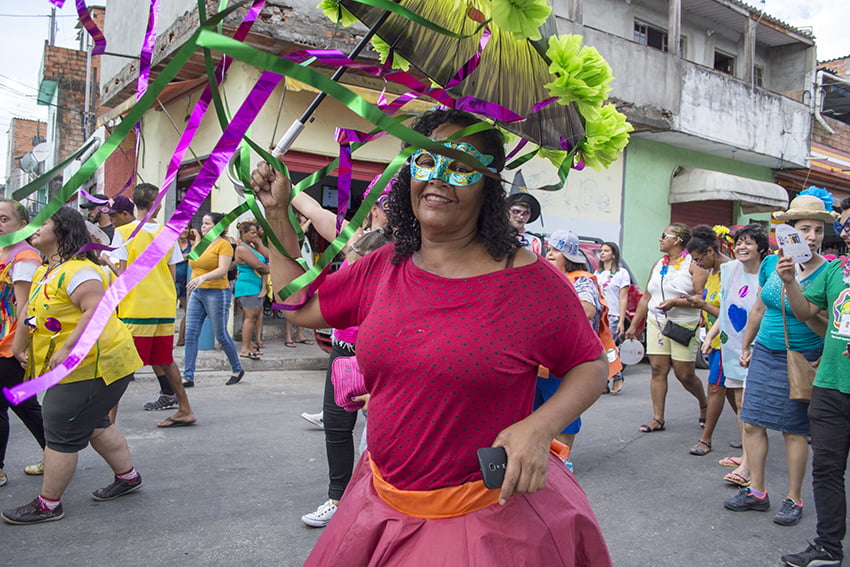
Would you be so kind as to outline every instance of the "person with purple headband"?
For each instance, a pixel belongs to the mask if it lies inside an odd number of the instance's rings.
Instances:
[[[357,357],[369,395],[368,451],[362,455],[336,512],[304,565],[427,567],[433,565],[612,565],[608,550],[590,505],[573,475],[551,450],[555,434],[585,411],[603,392],[609,367],[600,341],[589,325],[570,323],[586,316],[577,295],[563,274],[537,254],[521,248],[510,228],[506,199],[499,173],[506,163],[502,134],[493,127],[464,137],[461,131],[482,121],[467,112],[447,110],[426,113],[414,120],[413,130],[469,158],[459,159],[420,147],[400,170],[388,198],[388,216],[395,240],[343,270],[328,275],[314,294],[302,291],[286,299],[294,309],[285,312],[296,324],[314,327],[359,325]],[[299,247],[288,213],[291,184],[286,177],[263,162],[252,174],[252,185],[286,254],[271,250],[271,274],[275,289],[281,289],[305,272],[295,260]],[[486,448],[503,449],[506,462],[502,488],[486,488],[476,452]],[[537,410],[532,409],[539,365],[565,378],[556,392]]]

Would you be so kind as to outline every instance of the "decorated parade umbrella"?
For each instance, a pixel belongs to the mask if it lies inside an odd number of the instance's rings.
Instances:
[[[546,86],[553,78],[549,70],[550,62],[545,54],[548,46],[548,38],[557,34],[557,24],[551,12],[539,27],[529,22],[529,38],[491,22],[485,28],[481,25],[496,7],[488,0],[399,0],[398,4],[423,18],[415,21],[400,13],[388,14],[378,2],[367,3],[356,0],[341,0],[340,5],[372,29],[377,25],[376,35],[393,50],[434,81],[456,96],[467,96],[502,105],[525,117],[521,122],[499,122],[501,126],[538,145],[553,149],[573,148],[584,135],[584,127],[574,104],[551,103],[534,113],[535,106],[553,97]],[[480,58],[474,70],[461,80],[457,81],[458,72],[480,52]],[[530,11],[541,2],[529,2],[511,18],[521,19],[523,10]],[[485,32],[491,34],[485,48],[479,49]],[[439,28],[454,32],[455,36],[445,34]]]
[[[80,339],[62,364],[2,394],[15,404],[59,382],[80,363],[95,344],[106,323],[127,293],[167,254],[237,152],[245,157],[239,160],[239,179],[248,179],[249,147],[285,173],[285,166],[249,138],[249,128],[284,75],[312,85],[344,103],[376,127],[371,133],[337,129],[340,158],[293,186],[293,193],[302,190],[340,165],[340,180],[350,177],[352,151],[387,132],[409,143],[373,183],[362,205],[313,267],[277,293],[283,298],[309,285],[331,261],[414,148],[420,147],[462,159],[469,158],[400,124],[397,104],[424,95],[447,107],[469,110],[500,122],[537,146],[508,165],[515,169],[536,154],[547,158],[558,166],[561,183],[550,188],[561,188],[571,167],[606,168],[626,145],[631,127],[613,105],[604,104],[612,78],[611,70],[595,49],[581,45],[581,35],[555,36],[548,0],[326,0],[320,5],[353,24],[353,12],[373,27],[364,39],[377,32],[372,42],[386,64],[381,68],[358,63],[334,50],[308,50],[280,56],[265,53],[242,42],[265,4],[265,0],[242,0],[211,17],[202,14],[200,25],[153,80],[150,63],[155,43],[158,0],[150,0],[148,25],[140,56],[137,102],[120,123],[26,228],[0,236],[0,247],[13,244],[29,236],[69,199],[119,145],[199,46],[226,54],[214,70],[208,57],[209,83],[196,103],[169,163],[158,201],[172,185],[183,156],[213,102],[223,133],[166,225],[149,246],[107,289]],[[373,105],[309,66],[313,60],[334,66],[355,68],[403,85],[412,90],[389,103]],[[232,117],[221,104],[218,88],[231,61],[240,60],[263,69],[252,90]],[[92,146],[88,143],[65,161],[15,193],[17,199],[30,194]],[[248,1],[250,5],[232,38],[213,32],[218,23]],[[401,57],[407,57],[442,88],[431,88],[407,73],[392,71],[404,65]],[[260,223],[266,222],[250,190],[244,201],[225,217],[228,223],[250,208]],[[227,224],[223,222],[204,237],[207,244]],[[285,252],[269,228],[270,244]],[[103,249],[104,245],[90,244],[84,248]]]

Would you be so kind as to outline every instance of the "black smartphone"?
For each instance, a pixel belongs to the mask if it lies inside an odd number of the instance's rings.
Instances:
[[[504,447],[489,447],[487,448],[478,448],[477,453],[480,468],[485,486],[489,489],[501,488],[503,483],[507,464],[507,455]]]

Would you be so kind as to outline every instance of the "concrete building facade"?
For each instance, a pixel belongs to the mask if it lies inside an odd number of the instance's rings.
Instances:
[[[813,110],[809,102],[816,63],[815,44],[811,36],[735,0],[572,0],[552,3],[560,33],[579,33],[610,62],[616,78],[610,97],[636,127],[623,158],[604,171],[572,171],[564,191],[536,194],[544,207],[543,224],[537,223],[529,228],[547,234],[560,227],[622,243],[627,258],[642,279],[657,256],[657,236],[671,219],[729,224],[767,218],[762,211],[780,208],[787,202],[787,193],[774,182],[776,170],[808,168]],[[286,53],[296,49],[333,47],[347,52],[366,29],[358,24],[337,31],[311,0],[268,1],[246,42],[272,53]],[[157,106],[143,117],[137,172],[145,181],[160,183],[187,116],[199,95],[205,75],[202,55],[196,54],[181,71]],[[287,162],[296,177],[337,154],[332,132],[338,126],[367,130],[371,127],[334,100],[326,100],[293,148]],[[259,143],[270,146],[310,102],[312,89],[288,79],[265,107],[250,134]],[[153,64],[155,74],[197,27],[199,16],[193,0],[168,0],[161,2]],[[145,31],[146,5],[128,0],[112,0],[104,25],[111,52],[137,54]],[[102,60],[101,91],[104,103],[114,108],[103,120],[115,120],[134,104],[137,63],[106,55]],[[187,154],[172,197],[172,207],[218,139],[221,129],[210,112]],[[356,154],[355,180],[362,186],[398,152],[398,141],[385,138]],[[235,111],[260,73],[256,69],[236,62],[221,86],[230,108]],[[205,207],[226,212],[240,200],[229,181],[222,177]],[[529,188],[553,183],[554,170],[537,158],[522,167]],[[384,85],[374,78],[351,73],[342,80],[373,101]],[[698,169],[718,187],[702,187],[702,196],[691,194],[675,174]],[[224,33],[232,34],[244,10],[225,20]],[[719,185],[732,179],[737,185],[733,191],[721,191]],[[320,199],[325,191],[324,181],[314,190]],[[217,3],[208,1],[210,14]]]

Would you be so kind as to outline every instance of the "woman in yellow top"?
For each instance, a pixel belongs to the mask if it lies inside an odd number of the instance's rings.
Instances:
[[[226,383],[230,385],[238,383],[244,374],[235,345],[227,329],[227,317],[232,299],[232,293],[227,276],[234,254],[232,245],[225,239],[219,236],[207,247],[197,260],[189,260],[192,277],[187,284],[187,289],[190,293],[186,313],[185,348],[183,384],[186,388],[194,386],[195,367],[198,351],[198,341],[204,319],[209,317],[217,341],[222,345],[233,372]],[[203,216],[200,231],[203,237],[225,216],[219,213],[209,213]]]
[[[704,293],[688,296],[690,306],[698,308],[707,314],[707,328],[711,328],[720,313],[721,285],[720,277],[721,266],[732,259],[722,253],[718,236],[712,228],[707,225],[697,225],[691,229],[691,237],[686,247],[694,263],[708,272]],[[734,390],[727,390],[721,360],[721,336],[714,335],[702,349],[708,354],[710,370],[706,390],[707,405],[706,420],[702,434],[698,441],[689,451],[691,455],[704,456],[712,450],[712,436],[724,406],[724,400],[727,399],[736,415],[738,410]]]
[[[40,494],[29,504],[2,512],[2,519],[11,524],[29,524],[57,520],[64,516],[60,498],[75,472],[78,452],[90,444],[105,459],[116,475],[113,483],[92,493],[94,500],[110,500],[138,489],[143,482],[134,468],[126,440],[118,428],[108,420],[108,411],[118,403],[136,370],[142,367],[130,331],[112,314],[97,343],[76,369],[43,396],[43,414],[47,447],[44,453],[44,475]],[[80,253],[80,249],[89,242],[88,232],[81,214],[69,207],[63,207],[31,237],[32,244],[48,261],[35,272],[28,303],[20,310],[27,316],[13,343],[14,355],[25,365],[29,376],[41,375],[64,361],[82,334],[106,288],[106,277],[92,252]]]

